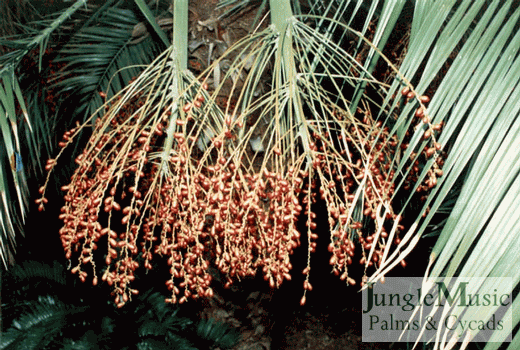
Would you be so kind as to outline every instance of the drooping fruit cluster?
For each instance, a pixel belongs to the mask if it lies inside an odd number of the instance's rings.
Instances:
[[[154,251],[169,257],[172,277],[167,286],[175,292],[174,299],[179,292],[174,279],[181,279],[180,287],[185,287],[184,296],[197,295],[210,295],[209,284],[208,265],[213,262],[227,278],[227,286],[236,278],[255,275],[257,268],[262,268],[264,277],[272,287],[278,286],[286,279],[290,279],[291,264],[288,257],[300,243],[299,234],[295,227],[295,223],[301,211],[298,199],[294,194],[295,182],[302,182],[299,177],[283,179],[266,171],[262,174],[246,175],[240,180],[235,163],[221,159],[222,166],[210,167],[206,174],[200,173],[192,181],[180,170],[177,176],[168,179],[163,185],[160,191],[154,194],[157,208],[144,224],[143,231],[151,236],[153,231],[159,229],[161,236],[160,243]]]
[[[328,221],[331,232],[331,239],[328,249],[331,254],[330,263],[333,273],[351,284],[357,283],[348,275],[348,266],[352,264],[356,256],[360,264],[367,268],[371,266],[380,267],[389,254],[391,245],[395,249],[401,242],[401,236],[406,233],[401,214],[402,204],[395,200],[399,190],[401,198],[414,190],[423,202],[436,184],[437,177],[442,176],[440,150],[440,145],[435,141],[440,127],[431,125],[420,118],[416,127],[425,129],[423,139],[426,144],[421,153],[422,159],[416,154],[412,152],[411,156],[412,162],[406,165],[398,172],[395,162],[409,146],[412,135],[409,131],[404,139],[400,143],[395,134],[390,137],[390,128],[380,121],[376,122],[367,115],[356,118],[349,127],[344,128],[347,132],[331,135],[326,131],[334,129],[312,125],[320,131],[313,134],[314,141],[309,146],[312,156],[312,168],[317,177],[318,191],[322,199],[326,201],[328,210]],[[436,157],[432,168],[428,170],[425,178],[419,180],[420,166],[432,157]],[[336,124],[344,123],[349,118],[347,114],[336,112],[334,116]],[[417,109],[424,115],[425,105],[429,100],[426,96],[420,96],[421,106]],[[401,265],[406,266],[405,260],[401,260]],[[404,90],[402,95],[407,95],[408,91]]]
[[[394,202],[395,193],[401,187],[409,191],[414,187],[425,197],[441,170],[434,166],[431,175],[420,184],[418,163],[407,165],[398,174],[393,159],[407,147],[406,140],[400,141],[380,122],[374,122],[370,117],[358,118],[337,110],[326,120],[309,122],[311,139],[304,147],[304,154],[293,158],[275,142],[265,151],[265,160],[259,168],[245,164],[243,146],[245,142],[238,139],[243,123],[241,119],[227,116],[208,122],[208,115],[215,104],[208,100],[205,83],[194,89],[194,99],[166,103],[151,92],[119,96],[107,104],[105,117],[96,120],[90,140],[76,160],[78,166],[69,184],[63,187],[65,204],[60,215],[63,225],[60,234],[66,257],[78,261],[72,269],[84,282],[88,276],[86,265],[91,265],[94,285],[98,283],[96,250],[103,255],[105,266],[100,278],[112,286],[115,303],[121,308],[138,291],[129,287],[139,266],[152,270],[156,256],[163,256],[170,267],[171,278],[165,283],[172,294],[168,301],[183,303],[187,298],[212,297],[210,266],[215,266],[225,277],[226,287],[235,280],[255,275],[259,269],[273,289],[292,277],[290,256],[300,244],[301,234],[295,225],[302,215],[306,218],[309,255],[316,250],[316,216],[311,207],[318,193],[327,204],[331,241],[329,247],[333,272],[351,284],[357,283],[348,275],[348,266],[352,263],[357,247],[361,246],[361,264],[366,268],[372,265],[380,266],[392,244],[398,245],[404,228]],[[60,146],[68,146],[79,131],[79,127],[64,133]],[[311,290],[308,262],[304,290]],[[424,137],[425,141],[434,135],[427,122]],[[439,148],[434,144],[435,153],[424,149],[425,158],[435,156]],[[43,210],[45,185],[41,190],[42,198],[37,200]],[[57,162],[50,159],[46,170],[51,170]]]
[[[60,219],[65,223],[59,231],[67,259],[78,258],[78,263],[72,269],[84,282],[88,275],[85,265],[91,265],[93,272],[93,285],[98,283],[94,252],[103,245],[105,268],[101,278],[114,288],[115,303],[121,307],[138,291],[129,287],[135,276],[135,270],[141,265],[148,269],[152,269],[152,260],[156,254],[166,258],[171,268],[171,278],[166,284],[172,292],[171,302],[183,302],[189,297],[211,297],[209,266],[214,265],[226,276],[228,285],[236,278],[254,275],[260,267],[272,287],[278,286],[290,276],[291,265],[289,256],[300,243],[296,222],[302,210],[298,197],[303,181],[304,172],[290,170],[282,176],[265,168],[259,173],[244,172],[243,166],[226,147],[236,137],[233,128],[240,126],[228,123],[222,133],[209,141],[206,153],[201,155],[198,139],[203,137],[190,134],[201,132],[195,126],[194,115],[205,99],[199,97],[183,106],[184,117],[180,116],[172,126],[170,109],[165,108],[156,119],[140,115],[139,111],[144,107],[144,98],[138,96],[125,103],[119,98],[107,109],[107,118],[98,119],[88,144],[76,159],[77,167],[69,184],[63,187],[65,204],[61,210]],[[61,146],[68,145],[78,130],[74,128],[64,134]],[[55,166],[56,160],[50,160],[47,167],[49,171]],[[42,207],[46,200],[43,196],[38,201]],[[171,145],[165,158],[166,145]]]

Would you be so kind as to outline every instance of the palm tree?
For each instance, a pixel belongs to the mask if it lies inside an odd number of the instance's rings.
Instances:
[[[266,280],[274,287],[290,276],[288,257],[300,242],[294,221],[302,214],[307,215],[309,266],[316,237],[311,202],[314,185],[328,203],[333,271],[352,284],[347,268],[352,250],[361,250],[368,273],[364,283],[376,282],[407,257],[419,240],[427,234],[439,234],[429,258],[428,276],[509,277],[516,287],[520,276],[507,266],[517,263],[519,210],[517,198],[518,158],[516,150],[520,83],[518,22],[519,10],[515,1],[397,1],[373,2],[357,1],[297,2],[283,1],[262,1],[259,12],[269,6],[271,25],[259,25],[257,30],[238,42],[197,79],[185,71],[185,58],[171,60],[179,52],[185,52],[186,41],[175,27],[173,44],[132,83],[121,76],[112,80],[107,95],[106,115],[96,94],[100,85],[105,91],[106,79],[92,85],[79,75],[88,50],[66,56],[82,46],[74,44],[64,51],[63,59],[69,69],[60,87],[78,86],[84,97],[81,111],[90,115],[99,112],[90,148],[85,148],[85,158],[114,157],[119,168],[109,170],[107,183],[135,165],[131,179],[134,183],[126,214],[114,218],[127,227],[122,238],[115,235],[104,280],[121,279],[110,267],[112,258],[134,253],[132,224],[163,232],[162,254],[171,256],[173,266],[180,266],[205,250],[206,237],[230,255],[215,262],[229,278],[251,274],[250,263],[262,266]],[[24,104],[12,74],[4,78],[5,97],[1,103],[8,116],[16,115],[13,101]],[[173,199],[172,185],[198,191],[181,193],[179,215],[160,218],[157,208],[171,208],[179,202],[163,200],[153,193],[169,194],[163,197]],[[391,59],[394,32],[399,19],[409,27],[402,52]],[[247,265],[237,264],[244,252],[239,247],[261,245],[282,254],[277,262],[262,250],[249,255]],[[168,226],[170,221],[181,223],[179,230],[187,237],[181,248],[189,250],[177,255]],[[141,106],[127,111],[133,118],[121,119],[129,128],[124,138],[117,138],[117,120],[129,102],[142,102]],[[70,256],[77,242],[85,242],[76,228],[61,235]],[[217,232],[207,232],[206,216],[217,221],[217,210],[229,219]],[[252,219],[243,225],[230,219],[241,219],[250,215],[280,223],[272,237],[273,227]],[[122,157],[95,147],[100,140],[125,149]],[[204,185],[205,180],[233,186],[227,200],[218,188]],[[173,280],[184,276],[173,268],[171,300],[184,300]],[[496,349],[506,336],[496,331],[485,349]],[[203,282],[186,295],[211,295],[211,289]],[[237,11],[258,1],[222,1]],[[491,294],[495,286],[486,278],[476,287]],[[152,233],[145,241],[147,264],[151,258]],[[146,156],[133,158],[135,144],[143,145]],[[217,102],[222,90],[231,97],[222,107]],[[207,257],[203,257],[195,274],[202,278]],[[166,126],[166,132],[137,134],[135,130],[154,130]],[[281,188],[288,195],[263,190],[261,179],[270,189]],[[4,203],[4,225],[10,223],[12,216]],[[67,186],[68,196],[89,201]],[[4,126],[4,144],[15,144],[7,131]],[[264,120],[269,121],[258,139],[254,128],[260,128]],[[146,219],[137,214],[141,206],[152,215]],[[112,235],[104,221],[99,235]],[[516,333],[509,348],[516,349],[520,340]],[[122,183],[115,191],[128,191],[133,186]],[[80,263],[75,270],[85,280],[86,273]],[[91,256],[88,250],[79,257],[88,264]],[[242,204],[243,215],[233,206],[234,199]],[[68,206],[72,213],[79,213],[86,208]],[[262,207],[260,198],[267,198],[270,208]],[[6,155],[17,160],[15,147]],[[495,309],[478,316],[487,320]],[[512,315],[513,328],[519,323],[518,315]],[[142,185],[142,203],[135,192]],[[105,184],[99,186],[100,196],[109,187]],[[111,199],[107,211],[117,210]],[[231,232],[239,237],[234,243],[229,239]],[[89,33],[91,39],[99,35],[101,30]],[[461,336],[471,339],[475,334],[468,332]],[[177,11],[185,1],[174,2]],[[127,289],[120,290],[120,303]],[[307,277],[305,290],[312,289]],[[13,171],[13,179],[23,180]],[[289,204],[290,210],[278,215]],[[229,171],[233,177],[221,177]]]

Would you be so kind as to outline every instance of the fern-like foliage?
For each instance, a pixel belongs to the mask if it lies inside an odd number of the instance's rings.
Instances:
[[[58,263],[46,264],[34,261],[27,261],[10,269],[6,276],[2,291],[4,303],[2,307],[4,331],[0,340],[0,350],[35,349],[135,349],[144,350],[167,349],[190,350],[218,348],[226,349],[237,344],[238,337],[227,325],[213,320],[198,320],[194,313],[174,305],[165,303],[165,295],[151,289],[136,298],[123,309],[116,309],[112,302],[108,302],[99,291],[99,287],[89,287],[85,285],[78,288],[76,279],[67,279],[64,267]]]
[[[207,345],[211,345],[223,349],[228,349],[234,346],[238,342],[239,338],[239,334],[229,326],[218,321],[210,318],[211,319],[203,319],[198,323],[197,332],[201,342],[205,342]]]
[[[158,292],[148,291],[140,297],[140,302],[136,307],[134,313],[136,320],[137,333],[142,342],[153,339],[160,340],[166,342],[178,340],[176,334],[183,334],[193,323],[189,318],[183,317],[179,317],[179,308],[170,304],[165,303],[165,296]]]
[[[34,349],[45,349],[52,341],[60,333],[67,323],[66,317],[69,311],[64,304],[50,297],[48,298],[41,298],[37,302],[33,302],[27,305],[27,310],[14,320],[11,326],[7,331],[3,333],[0,342],[0,349],[25,349],[29,350]]]
[[[2,290],[5,296],[8,292],[11,297],[21,296],[20,297],[26,298],[31,294],[41,295],[45,293],[58,290],[67,285],[66,273],[65,269],[59,264],[56,262],[51,266],[35,261],[27,261],[12,267],[9,272],[10,278],[10,283],[6,286],[8,290]]]

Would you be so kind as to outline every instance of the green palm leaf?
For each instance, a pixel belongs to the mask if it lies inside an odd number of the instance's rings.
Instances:
[[[131,79],[135,77],[144,69],[144,65],[148,64],[161,52],[161,46],[150,37],[146,38],[138,43],[134,43],[133,30],[139,22],[134,13],[130,10],[113,7],[106,9],[99,9],[97,14],[98,20],[88,26],[84,27],[75,34],[70,41],[60,52],[61,57],[57,61],[66,65],[56,77],[56,84],[61,94],[69,94],[69,99],[79,106],[73,113],[83,119],[92,115],[105,101],[98,93],[104,92],[109,98],[122,89]]]
[[[0,155],[5,165],[0,168],[0,232],[1,242],[0,257],[5,267],[15,251],[15,231],[23,232],[23,221],[28,207],[26,177],[32,173],[39,174],[42,168],[41,155],[51,152],[54,142],[53,135],[55,131],[56,115],[78,116],[83,119],[95,112],[104,102],[99,93],[103,91],[110,96],[118,91],[142,70],[160,51],[159,45],[150,36],[134,44],[133,30],[140,23],[132,11],[114,7],[115,0],[108,1],[99,8],[87,8],[74,17],[74,27],[66,28],[64,23],[79,10],[83,10],[86,0],[81,0],[62,11],[22,27],[25,34],[0,39],[0,44],[14,49],[0,57],[0,114],[1,142]],[[36,82],[20,88],[19,82],[26,79],[26,73],[19,69],[22,59],[35,48],[39,48],[38,69],[44,79],[50,78],[56,84],[50,89]],[[68,41],[60,51],[59,58],[52,62],[66,65],[57,74],[42,66],[44,52],[53,33],[58,30],[67,38],[67,33],[73,33]],[[48,95],[56,101],[60,113],[50,110],[45,100]]]
[[[459,3],[437,2],[416,2],[408,52],[399,70],[411,81],[416,81],[415,89],[419,95],[425,92],[434,79],[439,75],[444,64],[462,40],[462,44],[456,51],[457,56],[445,74],[428,108],[428,113],[432,123],[446,122],[446,126],[438,141],[448,152],[444,167],[444,172],[426,203],[431,209],[425,220],[417,219],[417,232],[409,232],[411,245],[425,232],[435,213],[442,209],[444,202],[461,178],[465,179],[454,206],[430,257],[430,276],[499,277],[511,277],[513,287],[520,282],[520,276],[507,267],[518,263],[518,225],[520,221],[520,205],[517,200],[520,165],[517,149],[520,138],[518,116],[520,109],[518,85],[520,81],[520,37],[517,32],[520,11],[512,6],[512,1],[463,1]],[[409,125],[416,106],[408,105],[399,116],[398,124]],[[492,293],[497,286],[483,280],[480,293]],[[401,255],[381,268],[382,274],[404,256]],[[395,81],[388,95],[398,90],[401,82]],[[479,319],[486,319],[491,315],[490,311],[478,315]],[[425,176],[433,161],[429,161],[421,176]],[[406,125],[397,132],[407,130]],[[490,343],[486,349],[496,347]],[[476,316],[468,312],[467,317]],[[516,318],[513,328],[519,322]],[[416,150],[423,146],[418,143]]]
[[[41,71],[41,61],[51,34],[65,22],[73,13],[86,4],[86,0],[78,0],[54,19],[47,21],[48,25],[36,34],[15,40],[11,39],[11,47],[17,47],[17,50],[8,53],[0,58],[0,116],[1,142],[0,157],[2,164],[0,171],[0,257],[4,266],[11,262],[15,244],[15,230],[21,230],[26,213],[27,203],[27,187],[26,183],[27,169],[23,167],[24,161],[20,144],[35,144],[35,139],[32,133],[35,126],[41,126],[41,120],[36,121],[32,124],[34,116],[37,120],[41,114],[31,115],[29,113],[20,87],[17,68],[23,57],[36,48],[40,48],[39,59],[39,67]],[[30,152],[29,159],[38,159],[40,155],[34,148],[29,147]],[[6,41],[2,40],[1,44]]]

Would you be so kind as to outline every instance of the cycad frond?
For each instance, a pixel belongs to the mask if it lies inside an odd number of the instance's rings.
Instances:
[[[201,339],[206,341],[214,346],[221,348],[226,349],[233,347],[237,342],[239,338],[238,334],[226,324],[213,319],[204,319],[199,322],[197,329],[197,333]]]
[[[57,337],[62,329],[67,325],[67,321],[66,317],[69,312],[65,305],[58,301],[51,298],[43,298],[36,302],[32,302],[28,310],[13,321],[12,327],[3,333],[0,342],[0,349],[43,349]]]
[[[10,293],[11,298],[15,296],[22,298],[29,298],[29,294],[35,295],[39,295],[43,293],[51,293],[57,291],[66,286],[67,282],[64,268],[56,262],[52,266],[35,261],[26,261],[21,264],[13,266],[8,272],[9,283],[3,292],[7,297],[6,290]]]
[[[136,309],[135,314],[140,318],[136,321],[139,328],[139,334],[142,338],[150,335],[161,336],[165,337],[169,334],[180,333],[193,323],[192,321],[186,318],[180,317],[178,315],[179,307],[165,302],[165,296],[157,292],[153,292],[149,291],[139,298],[140,302]]]

